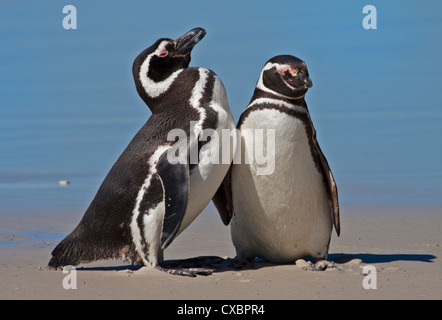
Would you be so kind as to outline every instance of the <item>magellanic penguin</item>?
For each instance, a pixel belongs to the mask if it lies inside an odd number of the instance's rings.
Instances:
[[[251,101],[240,117],[237,127],[241,133],[241,149],[236,152],[242,156],[241,161],[234,162],[222,185],[214,198],[214,202],[225,224],[231,223],[231,236],[237,252],[237,261],[245,261],[258,257],[274,263],[288,263],[300,258],[309,256],[318,260],[327,259],[333,224],[339,236],[340,224],[337,187],[328,163],[319,146],[304,96],[312,84],[305,61],[289,55],[281,55],[271,59],[265,64],[258,81]],[[274,136],[274,141],[261,142],[265,150],[257,150],[258,129],[267,132],[267,137]],[[274,170],[263,170],[263,164],[256,161],[256,152],[268,153],[268,166]]]
[[[195,219],[211,200],[227,172],[231,163],[217,163],[210,157],[220,145],[216,140],[201,141],[200,135],[206,128],[220,132],[224,129],[234,130],[235,126],[228,104],[225,89],[221,81],[213,71],[203,68],[189,67],[191,50],[205,35],[205,29],[195,28],[175,40],[164,38],[160,39],[139,54],[134,61],[132,71],[138,93],[153,113],[112,167],[79,224],[53,251],[49,267],[54,268],[105,259],[118,259],[134,264],[150,266],[173,273],[195,276],[195,270],[174,271],[163,266],[163,250]],[[192,150],[198,150],[197,159],[192,162],[189,156]],[[178,131],[184,134],[184,139],[176,139],[180,136],[172,133]],[[178,143],[180,148],[174,148]]]

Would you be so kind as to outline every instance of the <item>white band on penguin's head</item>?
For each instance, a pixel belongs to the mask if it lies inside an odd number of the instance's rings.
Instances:
[[[282,65],[277,63],[268,62],[263,68],[261,73],[257,84],[256,87],[257,88],[261,90],[272,94],[281,97],[291,99],[294,97],[290,97],[277,92],[269,88],[264,85],[263,80],[264,72],[273,68],[276,68],[277,71],[281,69],[287,68],[291,68],[291,66],[286,64]]]
[[[156,98],[162,94],[167,91],[170,86],[175,79],[182,70],[182,68],[172,73],[169,77],[162,81],[158,82],[154,81],[148,77],[148,72],[150,65],[151,60],[153,56],[160,56],[164,51],[166,46],[170,42],[167,40],[163,40],[159,45],[157,49],[152,53],[148,55],[142,64],[140,68],[139,77],[141,83],[147,95],[152,98]]]

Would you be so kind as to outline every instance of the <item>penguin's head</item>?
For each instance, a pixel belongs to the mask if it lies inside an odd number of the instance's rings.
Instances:
[[[161,92],[164,88],[159,87],[176,72],[181,69],[188,67],[191,59],[190,55],[193,48],[205,35],[206,31],[201,28],[195,28],[175,40],[166,38],[162,38],[158,40],[151,46],[143,51],[135,58],[132,69],[133,75],[138,92],[145,102],[147,98],[155,98],[156,92]]]
[[[257,88],[289,99],[296,99],[304,96],[308,89],[312,87],[312,80],[310,79],[306,63],[300,59],[290,55],[279,55],[269,60],[265,65],[258,81]]]

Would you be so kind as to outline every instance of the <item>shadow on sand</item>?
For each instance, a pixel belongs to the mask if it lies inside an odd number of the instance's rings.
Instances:
[[[407,261],[430,262],[434,262],[433,260],[436,256],[428,254],[377,254],[362,253],[358,254],[330,254],[329,259],[334,261],[337,263],[345,263],[353,259],[361,259],[363,263],[375,264],[376,263],[383,263],[399,261]]]
[[[258,269],[277,265],[258,259],[253,260],[250,264],[237,268],[232,266],[232,259],[226,259],[215,256],[202,256],[193,258],[174,260],[166,260],[164,265],[171,268],[209,268],[213,270],[213,272],[220,272],[238,269]],[[328,259],[338,264],[343,264],[355,259],[360,259],[364,263],[370,264],[394,262],[399,261],[433,262],[436,256],[428,254],[372,254],[366,253],[352,254],[337,253],[328,255]],[[136,271],[143,267],[140,265],[121,265],[119,266],[93,267],[81,267],[76,270],[83,271],[116,271],[129,270]]]

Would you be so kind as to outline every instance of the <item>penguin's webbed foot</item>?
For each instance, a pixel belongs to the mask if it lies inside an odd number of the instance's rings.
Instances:
[[[317,259],[311,270],[314,271],[323,271],[327,269],[334,268],[336,267],[336,265],[334,261],[330,261],[323,259]]]
[[[328,268],[335,268],[336,266],[335,262],[333,261],[329,261],[325,259],[319,258],[320,259],[315,259],[314,262],[313,262],[309,260],[300,259],[296,260],[295,265],[300,268],[307,271],[323,271],[327,269]]]
[[[161,266],[157,266],[157,269],[171,274],[185,276],[195,277],[198,275],[203,275],[205,276],[213,274],[213,267],[220,263],[224,262],[224,259],[216,256],[204,256],[200,257],[192,258],[180,260],[173,260],[165,261]]]
[[[201,275],[205,276],[210,275],[212,274],[213,270],[205,268],[182,268],[184,267],[169,268],[158,266],[155,269],[175,275],[185,276],[196,277],[197,275]]]

